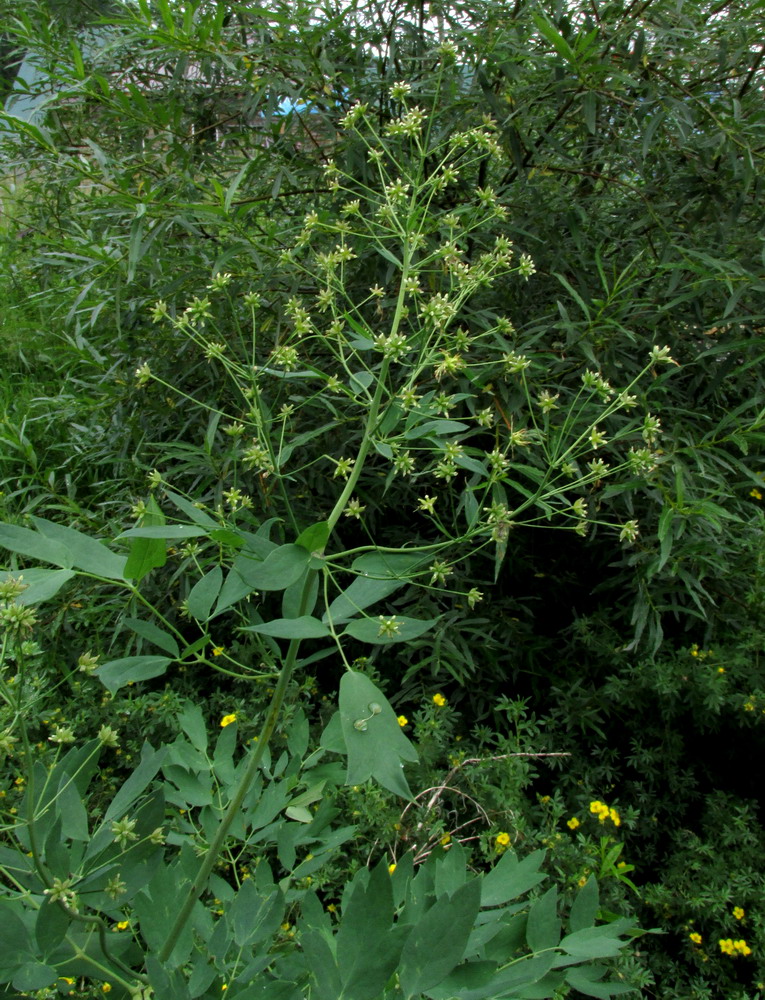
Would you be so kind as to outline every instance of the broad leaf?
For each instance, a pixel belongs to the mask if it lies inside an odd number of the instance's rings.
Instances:
[[[101,665],[94,673],[113,694],[122,687],[130,683],[155,678],[165,673],[167,667],[172,661],[171,657],[151,656],[135,656],[106,662]]]
[[[304,639],[331,638],[331,633],[328,627],[317,619],[310,616],[302,616],[298,618],[289,618],[275,619],[267,622],[245,627],[241,631],[248,631],[277,638],[292,639]]]
[[[51,563],[65,569],[71,569],[74,564],[74,558],[70,550],[59,541],[54,540],[30,529],[10,524],[0,524],[0,546],[18,554],[40,561]]]
[[[480,881],[476,878],[460,887],[452,896],[442,896],[436,902],[414,926],[403,949],[399,973],[402,989],[406,997],[412,997],[439,984],[461,961],[480,905]]]
[[[23,605],[32,605],[46,601],[54,597],[64,585],[76,575],[74,571],[69,569],[62,569],[52,570],[41,568],[26,569],[15,575],[22,578],[22,583],[28,587],[16,598],[16,602]]]
[[[347,785],[361,784],[372,777],[384,787],[411,800],[411,792],[403,772],[403,762],[418,760],[415,749],[403,733],[396,715],[380,690],[363,674],[350,670],[343,675],[340,684],[339,706],[343,738],[348,756]]]
[[[91,574],[115,580],[124,579],[125,556],[112,551],[102,542],[72,528],[60,525],[39,517],[33,517],[32,520],[37,528],[45,537],[66,547],[72,556],[73,566]]]
[[[420,620],[401,615],[388,615],[375,618],[367,618],[349,623],[342,634],[375,645],[388,645],[392,643],[416,639],[427,632],[437,624],[438,619]]]
[[[223,583],[223,572],[219,566],[215,566],[195,584],[190,592],[186,602],[189,614],[200,621],[205,621],[209,618],[211,609],[219,594]]]

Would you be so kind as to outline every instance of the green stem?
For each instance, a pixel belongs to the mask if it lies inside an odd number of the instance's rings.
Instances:
[[[293,639],[290,643],[258,741],[240,781],[205,855],[202,863],[187,891],[184,901],[158,957],[161,963],[166,962],[172,953],[198,899],[204,889],[222,850],[230,827],[240,811],[244,800],[257,774],[266,749],[276,726],[296,662],[301,640]],[[308,570],[301,599],[299,615],[304,615],[316,570]]]
[[[374,395],[371,402],[364,429],[362,440],[355,461],[353,469],[327,521],[330,535],[334,529],[363,471],[364,463],[372,444],[372,436],[377,424],[392,359],[388,357],[383,359]],[[399,292],[395,311],[390,330],[391,336],[397,333],[404,314],[406,291],[406,282],[410,271],[412,250],[407,241],[404,250]]]

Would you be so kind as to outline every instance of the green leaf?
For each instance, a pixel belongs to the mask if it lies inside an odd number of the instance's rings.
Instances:
[[[566,39],[558,32],[553,24],[544,16],[535,12],[532,12],[533,19],[540,33],[548,40],[555,50],[568,61],[572,63],[576,63],[576,55]]]
[[[348,756],[347,785],[361,784],[373,776],[383,787],[411,800],[411,792],[403,772],[403,761],[417,762],[417,753],[402,731],[396,715],[380,690],[362,673],[347,670],[340,682],[339,706],[343,738]]]
[[[362,869],[354,878],[343,906],[342,918],[336,939],[337,960],[343,988],[342,996],[354,1000],[375,1000],[381,993],[397,965],[403,942],[403,935],[393,930],[393,900],[390,875],[384,858],[370,873]]]
[[[412,579],[415,569],[421,569],[430,561],[430,557],[418,552],[404,552],[388,553],[381,551],[376,551],[360,555],[352,564],[353,571],[362,576],[380,579],[395,579],[406,581]]]
[[[594,876],[591,876],[577,894],[571,907],[568,919],[568,928],[571,933],[593,926],[599,909],[599,889],[597,881]]]
[[[270,939],[278,929],[283,919],[285,904],[281,890],[275,888],[266,895],[261,895],[257,888],[253,879],[246,879],[242,883],[233,900],[227,907],[226,918],[232,928],[234,941],[239,948],[250,947],[262,940]]]
[[[18,554],[26,556],[36,560],[51,563],[65,569],[71,569],[74,564],[73,555],[65,545],[30,529],[10,524],[0,524],[0,546]]]
[[[45,957],[49,956],[64,938],[70,925],[71,920],[67,913],[58,905],[46,898],[40,907],[35,924],[35,937],[40,950]]]
[[[307,808],[299,806],[288,806],[285,811],[286,816],[294,821],[306,824],[310,824],[314,820],[314,815]]]
[[[331,633],[328,627],[317,619],[310,616],[302,616],[298,618],[291,618],[274,619],[268,622],[245,627],[241,631],[252,632],[277,638],[292,639],[302,639],[331,638]]]
[[[271,552],[262,563],[253,565],[248,575],[247,580],[255,589],[263,591],[278,591],[283,590],[298,579],[302,574],[310,558],[310,554],[304,547],[294,544],[286,544]]]
[[[13,977],[12,982],[13,987],[24,992],[40,990],[48,986],[58,978],[58,970],[53,967],[40,962],[30,961],[21,966]]]
[[[476,878],[460,887],[452,896],[442,896],[436,902],[413,927],[402,952],[399,974],[402,989],[406,997],[412,997],[439,984],[461,961],[480,906],[480,880]]]
[[[526,931],[527,943],[532,952],[537,953],[556,947],[560,940],[560,931],[561,923],[557,913],[557,889],[554,885],[539,899],[535,901],[529,912]]]
[[[88,816],[80,792],[68,773],[63,773],[59,785],[56,805],[60,813],[62,824],[62,833],[65,838],[85,842],[89,839]]]
[[[435,436],[440,437],[453,435],[469,429],[469,425],[459,421],[444,419],[434,419],[425,421],[408,428],[404,434],[405,439],[416,439]]]
[[[615,936],[609,925],[599,927],[588,927],[566,936],[560,943],[560,947],[568,955],[584,960],[608,958],[618,956],[626,943]]]
[[[188,596],[186,605],[190,614],[199,621],[207,621],[213,604],[219,595],[223,582],[223,573],[220,566],[215,566],[194,585]]]
[[[56,153],[56,149],[53,140],[49,131],[38,126],[31,122],[4,111],[0,110],[0,120],[4,121],[13,128],[31,138],[39,145],[49,152]]]
[[[72,565],[94,575],[116,580],[124,579],[125,556],[114,552],[102,542],[69,527],[63,526],[39,517],[33,517],[32,520],[41,534],[65,547],[72,555]]]
[[[407,584],[408,580],[396,579],[377,579],[361,576],[355,579],[331,604],[322,617],[323,621],[332,621],[334,627],[343,624],[362,610],[374,603],[385,598]]]
[[[94,672],[112,694],[129,683],[155,678],[165,673],[167,667],[172,661],[171,657],[148,656],[135,656],[106,662]]]
[[[132,542],[124,569],[125,579],[134,580],[138,583],[153,569],[164,566],[167,558],[165,542],[160,539],[135,538]]]
[[[164,746],[155,751],[146,741],[142,746],[139,764],[121,787],[107,809],[104,819],[104,823],[108,823],[112,820],[122,818],[133,804],[145,790],[156,775],[167,757],[168,749]]]
[[[506,851],[498,863],[482,880],[482,907],[497,906],[517,898],[527,892],[545,879],[546,875],[539,871],[545,857],[545,851],[539,849],[520,861],[513,851]]]
[[[598,998],[602,1000],[609,1000],[612,996],[630,992],[635,989],[624,983],[602,983],[598,981],[605,973],[605,968],[597,967],[573,968],[568,970],[566,974],[566,980],[574,989],[587,996]]]
[[[189,520],[204,528],[215,529],[219,528],[220,524],[193,503],[170,490],[166,490],[165,495],[173,504],[187,516]]]
[[[205,753],[207,749],[208,739],[206,727],[200,706],[187,700],[178,714],[178,724],[189,739],[193,747],[201,753]]]
[[[327,940],[317,931],[310,929],[305,929],[301,935],[301,948],[305,954],[307,966],[317,985],[316,997],[339,998],[342,994],[341,981],[332,949]]]
[[[297,539],[296,544],[306,549],[311,553],[323,551],[329,538],[329,523],[326,521],[321,521],[304,530]]]
[[[282,617],[287,618],[295,618],[303,614],[310,614],[315,607],[318,595],[319,581],[319,574],[312,569],[309,562],[309,566],[294,583],[290,584],[283,592],[281,609]]]
[[[349,623],[342,634],[375,645],[387,645],[395,642],[408,641],[415,639],[426,633],[437,624],[438,619],[424,620],[415,619],[405,616],[382,616],[388,618],[395,618],[396,630],[392,635],[386,632],[381,633],[381,621],[377,618],[367,618]]]
[[[161,629],[154,622],[138,619],[128,618],[123,620],[123,624],[134,632],[160,648],[176,659],[179,655],[179,647],[173,636]]]
[[[529,956],[511,961],[510,966],[498,972],[486,986],[475,989],[468,989],[459,993],[460,1000],[494,1000],[498,997],[514,998],[523,996],[523,991],[539,981],[550,971],[554,957],[554,952],[545,955]],[[454,992],[443,993],[443,990],[427,992],[435,1000],[453,1000]]]
[[[22,581],[28,588],[16,598],[16,602],[23,605],[32,605],[41,603],[54,597],[64,585],[76,575],[74,571],[69,569],[62,569],[52,570],[41,568],[23,569],[19,575],[23,577]]]
[[[210,532],[201,526],[187,525],[148,525],[129,529],[116,536],[116,540],[122,540],[128,538],[137,538],[171,540],[179,540],[196,537],[206,537]]]

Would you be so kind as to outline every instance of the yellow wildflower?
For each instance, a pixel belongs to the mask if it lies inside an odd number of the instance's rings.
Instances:
[[[231,724],[235,722],[237,718],[236,713],[232,713],[227,715],[226,715],[221,719],[220,726],[224,728]]]
[[[397,865],[395,863],[391,863],[388,867],[389,874],[393,874],[396,869]]]
[[[446,703],[445,697],[440,693],[436,693],[432,699],[434,704],[438,707],[444,707]]]
[[[621,825],[621,821],[620,816],[616,809],[611,808],[608,813],[611,820],[617,827]]]
[[[604,803],[599,800],[591,801],[589,806],[590,812],[598,817],[599,822],[603,823],[609,816],[609,807]]]
[[[576,817],[571,817],[567,822],[567,826],[572,830],[577,829],[581,825],[580,820]]]
[[[511,838],[508,832],[500,832],[495,839],[495,846],[497,851],[504,851],[510,844]]]
[[[398,725],[403,728],[408,725],[408,721],[407,717],[402,714],[397,717]]]
[[[107,993],[111,992],[112,988],[111,984],[108,982],[104,982],[102,985],[101,990],[102,988],[103,993]]]
[[[213,656],[219,656],[223,654],[225,647],[223,646],[213,646],[212,651]]]
[[[690,941],[697,945],[701,944],[702,940],[702,935],[697,932],[693,932],[689,934]]]
[[[736,906],[733,910],[733,916],[738,920],[743,920],[745,916],[745,911],[742,907]]]
[[[735,941],[731,939],[719,939],[719,945],[720,949],[723,953],[736,958],[739,954],[746,956],[750,955],[752,951],[743,938]]]

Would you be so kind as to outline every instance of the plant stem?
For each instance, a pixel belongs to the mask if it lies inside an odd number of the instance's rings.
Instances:
[[[190,886],[174,923],[158,956],[160,963],[166,962],[172,953],[196,902],[203,891],[224,845],[229,829],[240,811],[244,800],[257,774],[266,749],[276,726],[296,662],[301,640],[293,639],[290,643],[257,744],[236,790],[222,818],[216,833]],[[300,606],[300,615],[304,614],[316,570],[309,570],[306,575]]]

